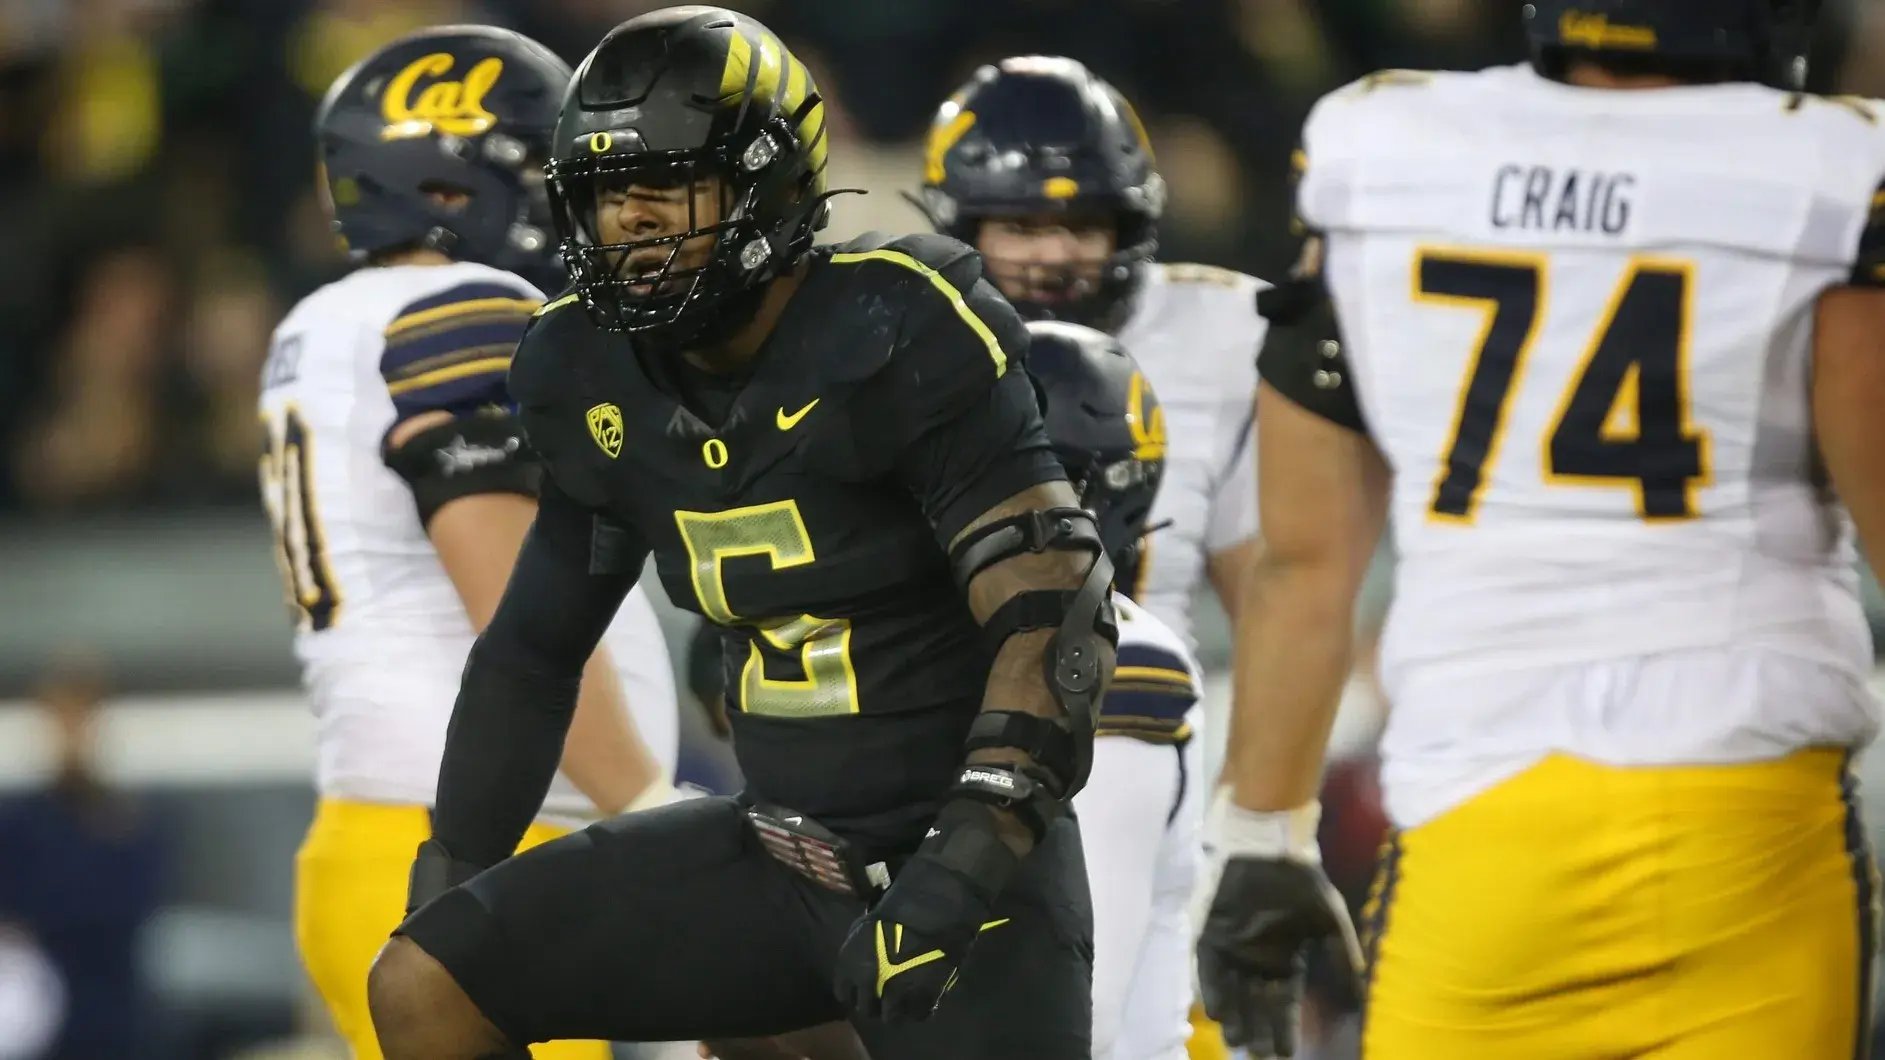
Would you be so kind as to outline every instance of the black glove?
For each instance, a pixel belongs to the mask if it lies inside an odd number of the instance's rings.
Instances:
[[[427,839],[418,849],[410,874],[406,912],[408,916],[440,895],[477,875],[484,867],[455,859],[437,839]]]
[[[998,835],[993,807],[961,798],[946,805],[915,855],[897,874],[883,898],[853,925],[838,954],[834,986],[838,999],[857,1015],[888,1020],[920,1020],[929,1016],[955,982],[960,967],[977,935],[989,925],[991,907],[1020,861]]]
[[[1361,949],[1344,899],[1322,871],[1313,842],[1319,807],[1292,814],[1253,814],[1230,805],[1227,789],[1219,793],[1207,821],[1206,855],[1213,861],[1222,858],[1215,892],[1205,915],[1197,947],[1199,986],[1206,1014],[1220,1023],[1227,1045],[1246,1048],[1255,1057],[1292,1057],[1296,1050],[1307,957],[1316,947],[1326,947],[1338,974],[1360,985]]]

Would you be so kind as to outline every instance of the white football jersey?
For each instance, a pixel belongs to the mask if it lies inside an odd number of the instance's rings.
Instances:
[[[1352,382],[1370,433],[1394,470],[1392,525],[1400,562],[1381,663],[1391,706],[1387,747],[1531,747],[1652,761],[1733,759],[1816,741],[1856,744],[1872,737],[1875,709],[1861,687],[1872,661],[1847,518],[1814,473],[1808,395],[1812,309],[1819,293],[1849,276],[1885,167],[1885,107],[1798,96],[1747,83],[1613,92],[1564,86],[1519,65],[1466,74],[1389,72],[1324,97],[1306,124],[1299,208],[1306,225],[1327,235],[1322,268],[1339,315]],[[1615,739],[1641,715],[1626,688],[1601,682],[1566,700],[1562,716],[1519,701],[1529,673],[1646,657],[1773,659],[1779,670],[1748,681],[1690,682],[1694,694],[1724,697],[1636,737]]]
[[[1251,396],[1256,386],[1255,360],[1268,324],[1256,311],[1255,297],[1267,285],[1247,275],[1215,267],[1189,264],[1149,265],[1130,316],[1116,336],[1139,364],[1163,410],[1167,443],[1164,476],[1147,525],[1161,527],[1148,536],[1133,596],[1179,634],[1188,650],[1197,648],[1190,607],[1211,555],[1244,543],[1257,533]]]
[[[295,648],[318,725],[317,790],[325,796],[404,804],[432,804],[448,722],[473,634],[463,606],[422,525],[409,486],[381,461],[381,441],[395,421],[431,409],[458,410],[507,401],[503,387],[513,346],[543,295],[513,274],[475,264],[364,268],[309,295],[278,325],[263,376],[260,409],[267,439],[260,477],[297,626]],[[677,755],[678,717],[668,652],[650,603],[639,588],[630,593],[605,638],[642,738],[670,773]],[[593,817],[595,808],[559,773],[544,806],[546,818]],[[475,464],[482,452],[468,445],[454,457]]]

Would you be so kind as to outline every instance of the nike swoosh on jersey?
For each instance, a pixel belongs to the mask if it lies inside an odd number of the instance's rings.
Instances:
[[[796,412],[789,415],[782,407],[777,410],[777,427],[782,431],[788,431],[794,428],[812,408],[816,406],[821,399],[815,398]]]

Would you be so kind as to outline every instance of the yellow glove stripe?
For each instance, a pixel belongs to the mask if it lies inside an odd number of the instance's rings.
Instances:
[[[901,951],[903,927],[899,924],[895,926],[895,944],[886,939],[884,922],[876,923],[876,937],[875,942],[878,967],[877,994],[880,999],[889,980],[899,974],[943,958],[945,954],[939,949],[928,951],[903,961],[893,961],[890,956],[891,948]]]

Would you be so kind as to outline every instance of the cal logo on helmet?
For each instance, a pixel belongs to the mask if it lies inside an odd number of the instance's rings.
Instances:
[[[1166,451],[1167,439],[1162,407],[1152,395],[1141,372],[1134,370],[1129,382],[1126,421],[1135,445],[1134,458],[1141,460],[1163,460]]]
[[[1605,14],[1568,11],[1563,13],[1560,20],[1559,35],[1566,45],[1597,50],[1655,50],[1658,45],[1658,36],[1654,27],[1616,24]]]
[[[383,94],[381,112],[387,124],[380,133],[383,141],[417,138],[436,133],[464,137],[480,135],[490,129],[499,119],[484,106],[484,99],[501,76],[504,66],[502,59],[492,55],[474,64],[459,81],[446,79],[446,75],[453,73],[457,58],[441,51],[413,61],[390,79]],[[436,79],[421,90],[417,87],[423,77]]]
[[[602,403],[590,408],[586,415],[587,424],[593,439],[606,455],[613,459],[619,456],[623,444],[624,430],[620,408],[613,403]]]

